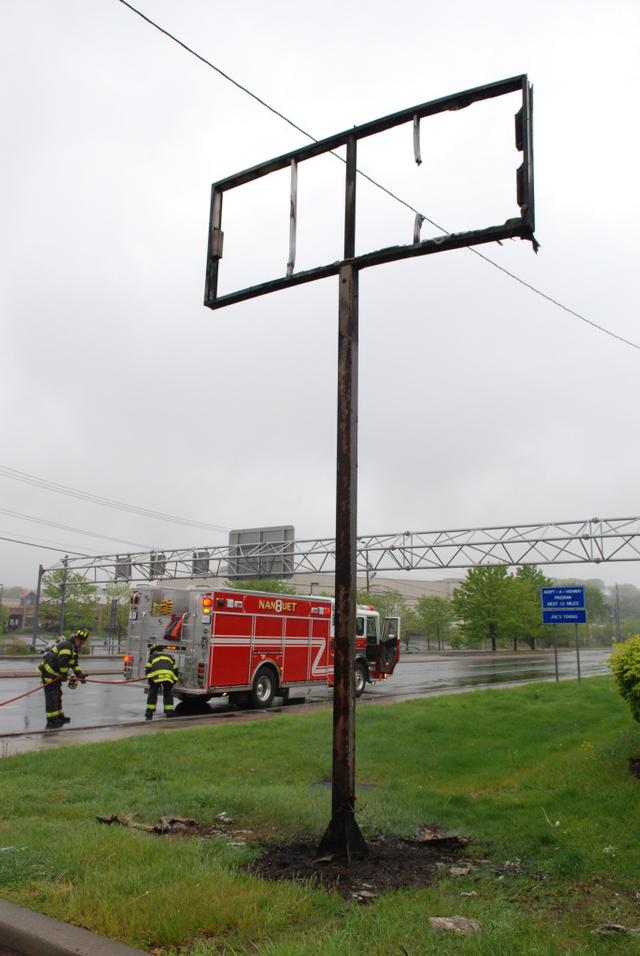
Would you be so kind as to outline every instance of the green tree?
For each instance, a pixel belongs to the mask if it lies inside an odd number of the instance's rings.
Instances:
[[[59,621],[62,595],[64,589],[65,599],[64,628],[65,632],[84,626],[92,630],[96,627],[96,588],[84,580],[81,574],[66,572],[66,581],[64,569],[56,569],[46,577],[43,589],[42,609],[44,614],[48,613],[53,620]]]
[[[421,626],[422,633],[427,637],[428,645],[431,640],[436,641],[440,650],[442,643],[449,642],[454,616],[454,610],[450,600],[437,596],[422,596],[416,603],[416,613]]]
[[[591,583],[585,583],[585,603],[587,611],[587,620],[594,623],[602,623],[609,620],[611,608],[601,588]]]
[[[513,584],[513,578],[508,574],[506,566],[482,566],[469,569],[467,576],[454,592],[452,604],[455,618],[460,621],[459,629],[464,643],[468,646],[478,646],[484,641],[490,641],[493,652],[497,649],[498,644],[504,644],[512,637],[517,628],[517,596]]]
[[[99,620],[96,624],[99,633],[106,635],[110,634],[119,640],[127,631],[128,626],[131,591],[130,585],[126,582],[111,582],[105,586],[104,593],[107,602],[97,605]],[[111,634],[111,606],[113,601],[117,602],[115,634]]]
[[[512,586],[515,590],[514,596],[517,608],[517,622],[513,637],[515,650],[519,639],[526,640],[535,650],[535,639],[545,637],[545,632],[541,612],[541,587],[551,586],[551,580],[538,568],[534,566],[519,566],[516,571]]]
[[[406,605],[401,614],[401,626],[400,630],[401,640],[404,642],[406,650],[409,650],[411,639],[416,639],[421,635],[422,629],[418,615],[415,610]]]
[[[387,591],[370,593],[372,592],[361,591],[357,593],[357,604],[372,605],[379,613],[381,618],[396,616],[403,618],[407,610],[406,602],[403,596],[398,591],[392,590]]]

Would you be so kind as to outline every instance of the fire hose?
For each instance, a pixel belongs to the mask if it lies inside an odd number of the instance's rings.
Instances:
[[[56,676],[50,680],[44,681],[36,687],[24,693],[4,701],[0,701],[0,707],[4,706],[17,701],[39,691],[44,687],[62,679]],[[100,684],[124,684],[145,681],[146,677],[111,681],[101,680],[87,677],[85,682]],[[77,680],[73,683],[68,683],[71,690],[77,685]]]

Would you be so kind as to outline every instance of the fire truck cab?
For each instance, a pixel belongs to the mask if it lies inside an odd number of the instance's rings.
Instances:
[[[174,689],[180,700],[202,699],[226,695],[239,706],[261,708],[270,706],[275,696],[288,697],[290,690],[333,684],[334,642],[334,600],[318,596],[283,595],[231,589],[183,588],[146,585],[133,590],[131,594],[127,652],[124,658],[124,671],[127,678],[144,677],[149,645],[159,644],[167,647],[176,659],[180,678]],[[400,621],[396,616],[381,621],[378,612],[371,606],[357,606],[354,678],[356,696],[361,696],[367,682],[385,678],[392,673],[399,658]]]

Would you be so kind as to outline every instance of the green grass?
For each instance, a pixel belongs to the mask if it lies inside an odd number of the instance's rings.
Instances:
[[[358,794],[358,821],[367,837],[382,832],[404,836],[428,820],[472,838],[468,856],[498,864],[519,859],[521,871],[499,878],[489,864],[455,880],[444,870],[431,887],[385,893],[366,908],[305,885],[264,882],[241,869],[257,851],[251,845],[235,847],[214,839],[169,839],[95,822],[97,814],[136,813],[147,823],[171,813],[212,824],[221,810],[233,815],[237,826],[274,832],[272,839],[319,838],[329,819],[330,791],[311,785],[330,776],[331,713],[287,714],[252,723],[214,726],[17,756],[0,761],[0,846],[14,848],[0,852],[0,892],[5,898],[158,953],[188,956],[257,952],[265,956],[368,953],[383,954],[581,954],[640,951],[638,939],[600,940],[591,931],[604,920],[640,927],[640,782],[627,773],[627,757],[640,750],[640,732],[606,678],[547,684],[358,708],[357,779],[375,786]],[[429,928],[428,916],[468,915],[482,924],[482,934],[472,938],[435,936]]]

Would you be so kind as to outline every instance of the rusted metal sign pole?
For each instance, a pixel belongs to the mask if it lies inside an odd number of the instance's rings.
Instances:
[[[366,843],[355,820],[355,718],[354,651],[356,623],[357,537],[357,426],[358,404],[358,293],[359,271],[350,261],[355,255],[356,138],[348,140],[345,197],[344,263],[339,272],[339,328],[338,351],[336,523],[335,612],[335,645],[334,668],[332,803],[332,817],[319,846],[319,852],[345,855],[349,858],[366,856]]]
[[[213,309],[303,283],[339,274],[338,430],[337,447],[334,698],[333,732],[332,817],[318,849],[351,858],[366,855],[367,846],[355,820],[355,714],[354,653],[356,617],[357,507],[358,280],[360,270],[401,259],[515,237],[530,240],[534,245],[533,162],[531,131],[532,107],[531,88],[525,74],[424,103],[316,142],[216,182],[212,186],[205,294],[205,305]],[[520,91],[523,103],[516,117],[516,148],[523,153],[523,162],[516,175],[519,216],[498,225],[422,241],[419,234],[423,216],[415,215],[412,243],[387,247],[355,256],[356,195],[356,154],[358,141],[412,121],[414,129],[414,159],[420,164],[420,120],[442,112],[467,108],[473,103]],[[218,269],[223,252],[222,205],[223,193],[287,167],[291,172],[289,253],[285,276],[218,296]],[[302,162],[346,146],[344,260],[295,272],[298,166]]]

